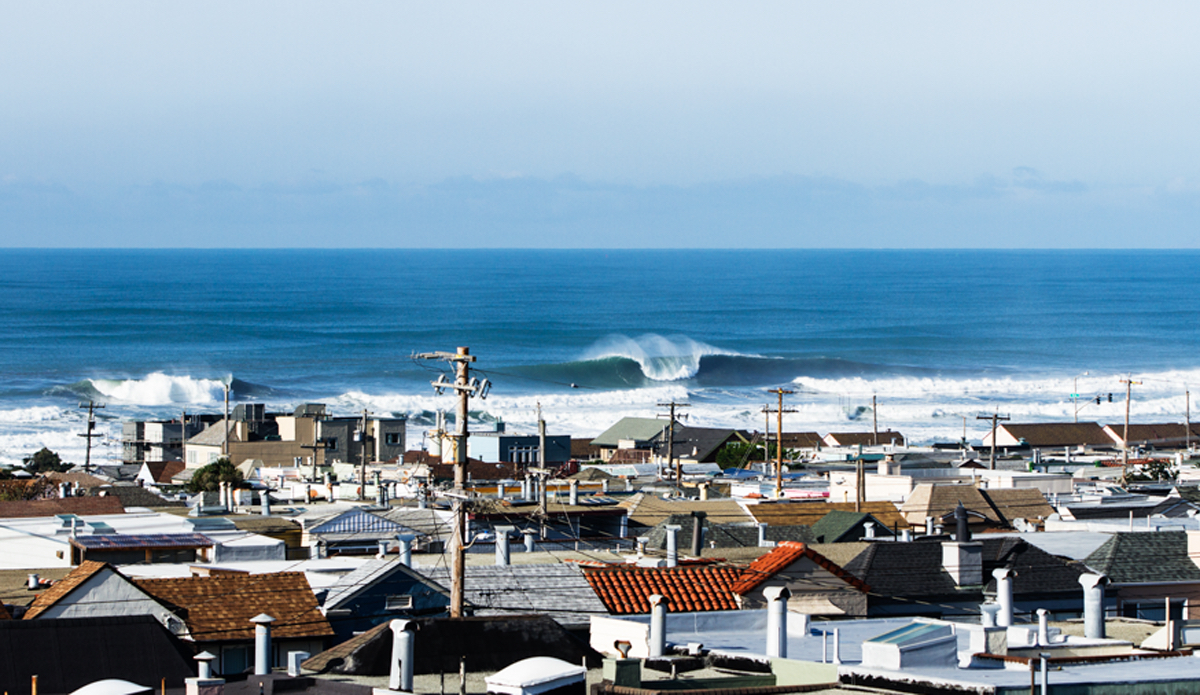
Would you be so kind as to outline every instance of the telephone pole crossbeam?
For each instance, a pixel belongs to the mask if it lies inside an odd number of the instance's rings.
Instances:
[[[989,459],[989,469],[995,470],[996,454],[996,433],[998,421],[1009,421],[1011,417],[1005,416],[999,416],[997,412],[989,416],[977,416],[976,420],[990,420],[992,424],[991,429],[991,445]]]
[[[681,487],[682,485],[682,468],[681,463],[675,460],[673,451],[675,416],[676,408],[690,407],[690,404],[672,401],[667,403],[658,403],[658,407],[669,407],[669,416],[667,447],[667,462],[668,466],[674,466],[675,472],[675,485]]]
[[[777,461],[776,472],[775,499],[781,499],[783,495],[782,470],[783,472],[783,431],[782,420],[785,410],[783,406],[783,396],[796,393],[793,391],[780,388],[768,390],[769,393],[774,393],[778,395],[777,422]],[[787,409],[786,412],[795,412],[795,409]]]
[[[107,407],[103,404],[98,404],[91,400],[89,400],[86,405],[82,403],[79,404],[79,408],[87,408],[88,412],[87,419],[87,427],[86,432],[78,435],[86,438],[85,471],[90,473],[90,453],[92,446],[92,439],[103,436],[95,432],[95,421],[94,410]]]
[[[1134,381],[1129,378],[1120,380],[1126,387],[1125,411],[1122,450],[1122,486],[1128,483],[1129,447],[1128,432],[1129,428],[1131,397],[1131,389],[1132,385],[1140,385],[1144,382],[1138,381]]]

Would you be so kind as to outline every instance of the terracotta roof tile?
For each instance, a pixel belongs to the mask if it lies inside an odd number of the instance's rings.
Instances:
[[[4,502],[0,502],[0,518],[17,518],[50,517],[59,514],[93,515],[120,514],[125,512],[120,500],[114,497],[67,497],[69,498]]]
[[[775,549],[756,560],[740,574],[732,589],[735,594],[744,595],[803,557],[807,557],[826,570],[862,591],[869,591],[869,587],[859,579],[818,553],[806,544],[789,541],[785,541],[777,545]]]
[[[51,607],[89,579],[98,572],[108,566],[107,563],[94,561],[84,561],[63,579],[57,581],[48,589],[37,596],[25,614],[24,619],[32,619]]]
[[[134,580],[137,586],[156,599],[181,611],[190,633],[197,642],[254,639],[254,626],[249,619],[263,612],[277,619],[272,625],[272,635],[279,638],[329,636],[334,632],[320,611],[314,594],[303,573],[297,572],[261,574],[224,574],[206,577],[196,577]]]
[[[604,568],[584,567],[585,577],[611,614],[642,614],[650,612],[649,596],[658,594],[668,598],[668,610],[674,612],[733,610],[740,608],[731,589],[741,570],[737,568],[712,566],[663,568],[616,567]]]

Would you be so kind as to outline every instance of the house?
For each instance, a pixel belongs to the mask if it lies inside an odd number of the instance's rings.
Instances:
[[[962,544],[931,539],[908,542],[871,542],[837,545],[850,549],[859,544],[862,551],[841,566],[872,588],[868,598],[868,616],[900,615],[941,617],[979,614],[979,605],[997,592],[994,570],[1007,569],[1011,577],[1014,611],[1028,615],[1043,607],[1058,616],[1077,616],[1082,610],[1082,592],[1077,578],[1088,570],[1084,565],[1052,555],[1017,537],[1001,536],[981,536],[978,540]],[[816,546],[819,552],[830,546]]]
[[[1117,532],[1085,559],[1084,564],[1108,578],[1110,593],[1115,592],[1116,613],[1124,617],[1148,620],[1164,620],[1166,598],[1171,600],[1173,618],[1194,620],[1200,617],[1200,568],[1196,561],[1200,556],[1200,531],[1162,531],[1158,532]]]
[[[1018,423],[1004,422],[997,423],[995,442],[996,448],[1011,447],[1028,447],[1036,449],[1067,448],[1078,450],[1085,449],[1112,449],[1113,440],[1100,425],[1094,422],[1066,423]],[[982,446],[989,449],[992,445],[992,434],[990,430],[982,437]]]
[[[147,487],[172,485],[172,478],[187,467],[181,459],[173,461],[148,461],[143,463],[136,480],[142,485]]]
[[[538,465],[540,458],[540,437],[536,434],[520,434],[504,432],[503,423],[498,423],[496,431],[472,431],[468,440],[468,456],[489,463],[514,463],[523,466]],[[546,434],[545,439],[546,448],[545,461],[549,464],[559,464],[572,459],[572,447],[570,435],[554,435]]]
[[[887,445],[898,446],[903,446],[906,440],[900,432],[891,430],[870,432],[830,433],[823,438],[824,445],[831,447],[855,447],[859,446],[866,447]]]
[[[133,584],[173,612],[182,622],[175,634],[193,643],[197,652],[204,650],[217,656],[214,666],[221,674],[239,674],[251,666],[256,625],[250,620],[264,613],[274,619],[270,626],[273,667],[286,665],[288,651],[301,651],[315,654],[324,650],[335,631],[320,610],[315,596],[303,573],[291,572],[256,574],[229,572],[205,577],[135,579]]]
[[[958,504],[962,504],[970,514],[970,523],[977,530],[982,527],[1011,528],[1018,518],[1034,524],[1056,512],[1039,490],[1032,488],[1008,488],[986,489],[967,484],[947,484],[927,483],[917,485],[900,509],[909,526],[923,526],[930,517],[936,520],[949,520]]]
[[[571,630],[583,630],[587,628],[591,615],[607,615],[607,610],[578,566],[570,563],[557,564],[486,566],[468,564],[465,570],[464,595],[473,615],[482,617],[533,614],[547,615],[560,625]],[[422,574],[440,586],[450,587],[449,567],[421,569]]]
[[[810,542],[823,543],[836,543],[858,541],[868,538],[894,538],[893,531],[869,513],[844,510],[832,510],[814,524],[809,530]]]
[[[738,501],[730,499],[704,500],[666,500],[651,494],[638,493],[619,503],[619,507],[625,510],[629,517],[631,532],[636,534],[635,528],[647,528],[655,526],[670,516],[678,514],[689,515],[694,512],[703,512],[711,520],[724,524],[753,523],[754,519]]]
[[[122,460],[127,463],[138,464],[151,462],[184,461],[183,441],[200,433],[210,424],[216,421],[217,417],[209,415],[190,416],[181,424],[180,420],[160,421],[127,421],[122,423]]]
[[[133,581],[105,562],[84,561],[66,576],[38,594],[24,615],[24,620],[148,615],[163,626],[180,625],[179,616],[139,588]]]
[[[1200,443],[1200,424],[1185,425],[1181,423],[1151,424],[1128,424],[1128,442],[1126,442],[1126,428],[1124,424],[1106,425],[1102,428],[1118,449],[1136,447],[1151,450],[1169,450],[1186,448],[1190,444]]]
[[[732,523],[721,523],[721,517],[712,520],[706,515],[702,520],[703,538],[702,555],[722,555],[724,550],[759,547],[761,542],[772,545],[783,541],[812,542],[816,539],[808,526],[762,526],[742,522],[740,517],[734,519]],[[673,514],[642,535],[647,539],[646,548],[654,550],[666,549],[667,525],[679,526],[676,539],[677,549],[681,552],[686,552],[691,548],[695,517],[689,514]]]
[[[799,501],[797,502],[764,502],[746,505],[746,509],[755,522],[776,526],[804,525],[811,527],[833,510],[855,511],[855,502]],[[880,523],[890,528],[907,528],[907,522],[893,503],[885,501],[866,501],[861,503],[859,511],[871,514]]]
[[[397,559],[373,559],[340,578],[329,588],[322,605],[322,611],[331,622],[339,642],[395,618],[410,618],[447,614],[450,603],[449,591]]]
[[[12,501],[0,501],[0,519],[51,517],[59,515],[103,515],[124,513],[124,508],[120,500],[115,497],[68,497],[34,500]]]
[[[382,514],[357,506],[332,505],[328,508],[319,507],[300,517],[302,533],[301,544],[305,547],[312,547],[320,542],[327,554],[375,554],[380,541],[392,541],[400,534],[410,534],[416,537],[422,536],[414,530]]]
[[[743,444],[749,442],[747,435],[737,430],[683,426],[677,426],[670,437],[672,441],[668,452],[668,436],[662,436],[652,444],[653,451],[661,460],[666,460],[669,454],[676,459],[701,463],[714,463],[721,449],[730,444]]]
[[[591,446],[598,448],[600,453],[600,459],[606,462],[610,460],[618,449],[647,449],[665,437],[664,433],[671,425],[670,421],[654,418],[624,417],[591,441]],[[681,426],[677,421],[674,425],[677,431]]]
[[[188,563],[215,559],[214,548],[216,544],[213,540],[201,533],[135,534],[119,534],[110,528],[96,530],[96,523],[92,521],[93,534],[73,536],[69,540],[72,564],[81,564],[88,561],[96,561],[114,564],[125,564]]]
[[[733,592],[734,585],[741,573],[740,569],[728,566],[713,566],[642,567],[616,564],[603,564],[582,567],[583,574],[609,613],[617,615],[650,613],[651,607],[649,596],[660,595],[667,598],[667,610],[673,612],[691,612],[736,610],[740,607]]]
[[[808,544],[786,541],[777,545],[773,550],[757,559],[741,572],[731,590],[737,595],[740,606],[755,609],[765,607],[767,602],[764,591],[772,587],[786,587],[790,593],[787,605],[789,611],[811,615],[836,616],[863,616],[867,614],[867,593],[872,589],[869,585],[827,558]]]

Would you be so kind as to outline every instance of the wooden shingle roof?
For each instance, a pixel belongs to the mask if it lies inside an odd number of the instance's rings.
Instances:
[[[51,517],[59,514],[92,515],[121,514],[125,512],[120,500],[115,497],[68,497],[66,498],[0,502],[0,518],[18,518]]]
[[[832,510],[854,511],[854,502],[803,501],[805,502],[776,502],[747,505],[747,509],[755,521],[773,526],[782,525],[799,525],[812,526]],[[861,511],[870,514],[889,528],[906,528],[908,523],[894,504],[887,501],[870,501],[861,503]]]
[[[960,503],[969,511],[982,514],[988,523],[998,526],[1007,525],[978,488],[968,484],[939,484],[923,483],[916,486],[908,498],[900,508],[909,525],[919,526],[925,523],[926,516],[940,519],[948,514],[952,514]]]
[[[84,561],[70,572],[66,577],[57,581],[48,589],[38,595],[30,606],[24,617],[26,619],[33,619],[65,597],[93,576],[102,570],[109,567],[108,563],[93,561]]]
[[[272,635],[279,638],[319,637],[332,636],[333,630],[319,609],[315,596],[302,571],[258,574],[225,574],[203,577],[134,579],[137,586],[168,607],[181,611],[191,636],[197,642],[254,639],[254,626],[249,619],[263,613],[273,616]]]
[[[637,493],[618,505],[626,510],[632,522],[646,526],[655,526],[670,516],[676,514],[690,514],[695,511],[704,511],[708,519],[715,523],[745,523],[754,521],[738,502],[730,499],[708,500],[665,500],[659,497],[644,493]]]
[[[584,567],[584,575],[609,612],[615,614],[642,614],[650,612],[649,596],[656,594],[668,598],[668,611],[677,612],[736,610],[738,606],[731,589],[740,573],[739,569],[723,566],[667,568],[611,567]]]

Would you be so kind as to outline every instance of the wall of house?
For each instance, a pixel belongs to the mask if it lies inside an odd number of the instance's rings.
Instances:
[[[789,611],[820,616],[864,616],[867,612],[867,597],[861,591],[807,557],[802,557],[786,568],[778,572],[758,587],[743,597],[743,607],[750,609],[766,608],[764,590],[770,587],[787,587],[791,594],[788,604]]]
[[[125,579],[110,570],[101,570],[36,618],[71,618],[140,615],[150,615],[166,626],[173,614]]]
[[[1126,604],[1133,603],[1157,603],[1165,605],[1165,600],[1168,596],[1173,600],[1181,599],[1185,601],[1184,615],[1185,619],[1200,619],[1200,583],[1194,584],[1160,584],[1124,585],[1116,587],[1117,599],[1116,614],[1122,614]]]

